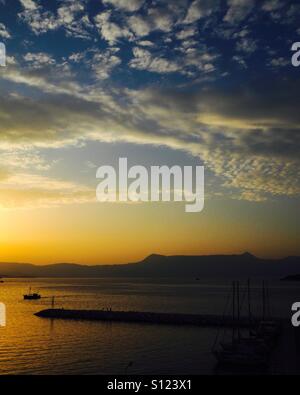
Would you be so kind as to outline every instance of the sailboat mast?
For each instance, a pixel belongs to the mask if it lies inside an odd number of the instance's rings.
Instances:
[[[232,337],[232,342],[234,342],[235,338],[235,283],[233,280],[232,287],[233,296],[232,313],[233,322]]]
[[[249,327],[249,334],[251,334],[252,319],[251,308],[251,295],[250,284],[250,280],[249,278],[247,282],[248,294],[248,311]]]
[[[266,315],[266,301],[265,286],[265,281],[263,280],[262,294],[263,302],[263,318],[262,318],[264,322]]]
[[[268,282],[266,282],[265,285],[265,291],[266,307],[266,319],[270,319],[271,315],[270,301],[269,290]]]
[[[239,284],[239,280],[237,283],[237,322],[238,328],[237,326],[238,334],[238,339],[240,339],[240,299]]]

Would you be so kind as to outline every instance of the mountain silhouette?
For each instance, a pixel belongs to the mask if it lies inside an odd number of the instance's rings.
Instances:
[[[277,278],[279,279],[291,275],[299,274],[300,270],[300,257],[289,257],[281,259],[272,260],[258,258],[248,252],[240,255],[219,255],[197,256],[166,256],[155,254],[150,255],[140,262],[115,265],[102,265],[90,266],[78,264],[62,263],[41,266],[37,265],[20,263],[0,263],[0,276],[33,277],[169,277],[192,278],[223,278],[227,279],[255,277]]]

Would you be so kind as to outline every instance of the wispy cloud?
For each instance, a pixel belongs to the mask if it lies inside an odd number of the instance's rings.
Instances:
[[[214,12],[218,10],[219,5],[219,1],[217,0],[194,0],[188,9],[184,22],[188,24],[193,23],[202,18],[209,16]]]
[[[132,12],[136,11],[140,9],[144,2],[144,0],[132,0],[128,1],[120,0],[103,0],[103,3],[106,4],[113,5],[115,8],[127,11]]]
[[[124,38],[129,39],[133,39],[133,35],[127,27],[122,27],[118,24],[110,20],[112,15],[111,11],[107,11],[97,15],[95,18],[96,25],[101,35],[109,44],[114,45],[119,40]]]
[[[92,26],[86,13],[85,12],[85,1],[81,0],[77,1],[73,0],[63,0],[56,13],[44,9],[37,0],[20,0],[23,7],[23,11],[19,13],[19,18],[28,25],[33,32],[37,35],[47,33],[45,32],[56,30],[63,27],[68,35],[83,38],[88,38],[90,37],[88,29],[93,27]]]
[[[0,182],[0,207],[8,209],[23,208],[28,208],[49,207],[58,206],[66,204],[78,204],[95,202],[95,191],[92,189],[79,184],[54,179],[29,173],[19,173],[19,174],[9,176]]]
[[[188,89],[142,89],[138,90],[121,88],[105,89],[90,89],[71,82],[61,81],[51,85],[46,75],[42,78],[40,72],[25,74],[16,68],[10,79],[48,93],[47,99],[41,102],[24,96],[1,97],[1,123],[0,128],[2,149],[7,144],[16,146],[57,147],[87,141],[125,141],[140,144],[150,144],[165,145],[172,149],[184,150],[202,159],[215,175],[222,178],[224,189],[238,189],[243,197],[247,191],[247,198],[256,192],[262,198],[281,195],[290,196],[299,195],[299,112],[297,107],[299,91],[297,84],[277,83],[270,81],[269,89],[262,88],[261,84],[245,86],[234,91],[214,88],[209,90],[200,87],[192,92]],[[157,62],[153,66],[163,71],[169,66]],[[145,67],[149,67],[147,56],[142,51],[142,56],[146,56]],[[276,101],[279,94],[282,100]]]
[[[12,38],[11,37],[11,35],[6,27],[3,23],[0,23],[0,37],[6,39]]]
[[[117,54],[119,50],[118,48],[111,48],[103,52],[95,53],[92,60],[91,65],[96,77],[102,80],[109,78],[110,75],[113,69],[120,65],[122,61],[121,60],[117,55]]]
[[[38,189],[37,182],[31,186],[28,179],[39,180],[43,188],[35,193],[45,197],[50,178],[39,179],[28,163],[34,163],[38,171],[49,170],[47,162],[38,154],[39,149],[78,146],[92,141],[123,142],[164,146],[174,150],[183,150],[201,159],[220,182],[223,192],[242,199],[261,200],[276,196],[299,196],[299,182],[299,84],[292,79],[289,72],[282,78],[277,78],[276,70],[289,67],[289,61],[277,47],[272,58],[269,47],[256,74],[262,73],[261,79],[252,79],[254,57],[262,42],[259,32],[255,30],[255,19],[270,14],[269,24],[278,26],[273,14],[286,12],[285,24],[295,20],[299,12],[298,8],[273,0],[258,3],[253,0],[230,0],[222,3],[210,0],[179,0],[175,2],[162,2],[107,0],[92,14],[87,1],[62,0],[48,8],[46,2],[35,0],[20,0],[19,26],[30,30],[32,45],[21,48],[9,57],[8,67],[1,71],[0,118],[0,149],[7,152],[2,158],[0,176],[7,196],[12,196],[12,181],[17,182],[20,196],[29,196],[29,188]],[[31,147],[33,151],[25,155],[17,173],[26,175],[23,189],[20,179],[11,178],[14,162],[21,162],[11,152]],[[65,53],[61,54],[52,46],[48,51],[43,44],[49,37],[47,33],[64,42]],[[4,38],[14,37],[14,28],[5,22],[0,27],[0,35]],[[77,185],[82,200],[88,200],[90,192]],[[70,202],[72,187],[59,184]],[[63,195],[52,190],[52,201],[63,200]],[[242,74],[243,86],[238,83],[241,74],[233,74],[236,70]]]
[[[144,70],[152,72],[161,73],[171,73],[175,72],[180,71],[180,65],[165,58],[161,57],[153,57],[150,51],[136,46],[133,50],[134,57],[130,63],[130,67],[140,70]]]
[[[224,18],[224,21],[227,22],[231,24],[236,24],[241,22],[249,15],[253,8],[255,4],[255,0],[228,0],[229,9],[228,10]]]

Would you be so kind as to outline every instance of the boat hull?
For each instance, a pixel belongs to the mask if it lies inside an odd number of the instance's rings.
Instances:
[[[26,300],[36,300],[41,299],[41,296],[39,295],[23,295],[25,301]]]

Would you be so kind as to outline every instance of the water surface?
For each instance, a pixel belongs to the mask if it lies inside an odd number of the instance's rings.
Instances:
[[[114,310],[222,314],[230,291],[230,284],[226,282],[215,283],[211,281],[206,282],[187,279],[176,280],[156,279],[7,279],[0,286],[0,302],[5,303],[7,311],[7,324],[5,328],[0,328],[0,374],[194,374],[210,374],[215,372],[215,360],[210,351],[218,330],[211,328],[188,327],[137,324],[50,320],[35,317],[34,313],[50,306],[52,295],[56,296],[55,301],[56,307],[83,309],[95,309],[110,308]],[[298,284],[284,283],[271,283],[270,290],[274,315],[290,317],[290,305],[296,301],[299,289]],[[252,307],[256,314],[261,314],[261,285],[256,283],[252,292]],[[43,299],[36,301],[24,301],[22,295],[27,292],[29,285],[41,292]],[[241,302],[245,312],[247,305],[245,295],[242,291]]]

